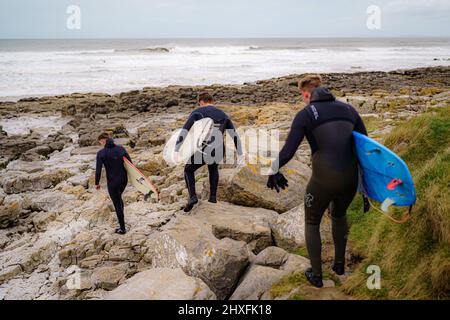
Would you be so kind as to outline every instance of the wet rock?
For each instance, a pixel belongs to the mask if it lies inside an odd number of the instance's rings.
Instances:
[[[174,99],[173,99],[169,101],[168,101],[165,106],[167,108],[173,107],[174,106],[178,106],[179,104],[178,100]]]
[[[0,142],[0,154],[4,157],[8,159],[16,159],[22,154],[29,150],[34,148],[37,146],[37,142],[33,139],[24,138],[20,137],[9,137],[7,138],[2,138]]]
[[[165,268],[156,268],[141,272],[135,275],[120,286],[105,296],[105,300],[215,300],[216,296],[207,286],[202,280],[197,278],[186,275],[180,268],[173,269]]]
[[[152,267],[182,268],[184,272],[188,275],[202,279],[220,299],[227,297],[231,292],[239,277],[248,262],[248,254],[245,242],[237,241],[226,238],[219,240],[213,235],[209,226],[192,217],[186,216],[180,216],[173,222],[165,226],[164,231],[153,234],[147,242],[148,251],[144,260],[151,261]]]

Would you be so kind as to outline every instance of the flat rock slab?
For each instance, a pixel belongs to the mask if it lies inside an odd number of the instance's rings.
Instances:
[[[129,279],[123,284],[112,291],[104,298],[107,300],[215,300],[216,296],[203,281],[197,278],[188,276],[179,268],[175,269],[167,268],[155,268],[138,273]]]
[[[278,215],[275,211],[259,208],[255,208],[239,206],[220,201],[217,203],[202,202],[193,210],[192,217],[212,226],[212,232],[218,239],[229,238],[240,241],[246,242],[251,250],[256,254],[273,244],[272,233],[270,227],[270,223],[276,219]]]

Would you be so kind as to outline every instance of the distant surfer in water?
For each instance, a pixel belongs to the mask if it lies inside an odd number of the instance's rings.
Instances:
[[[299,81],[299,89],[307,106],[297,114],[293,122],[285,144],[271,168],[271,174],[268,179],[267,186],[272,189],[284,189],[289,185],[287,180],[278,170],[291,160],[305,136],[311,148],[312,158],[312,176],[307,186],[304,198],[305,216],[305,235],[307,248],[312,267],[307,270],[305,274],[310,283],[317,287],[323,287],[322,276],[320,222],[326,209],[330,209],[332,221],[332,231],[335,248],[335,256],[332,268],[339,276],[345,273],[345,254],[348,231],[346,212],[357,191],[358,183],[358,172],[357,159],[354,149],[352,131],[367,135],[365,126],[357,111],[350,105],[336,100],[332,93],[322,86],[322,78],[318,75],[309,75]]]
[[[175,151],[179,151],[185,137],[193,125],[195,121],[205,118],[211,118],[214,123],[214,132],[218,134],[213,134],[211,139],[207,141],[206,146],[203,150],[204,155],[198,154],[194,154],[188,164],[185,165],[184,176],[189,195],[189,199],[184,209],[185,213],[191,211],[194,205],[198,203],[198,199],[195,187],[195,171],[205,165],[208,165],[210,189],[209,202],[213,203],[217,202],[216,197],[219,179],[218,165],[223,159],[224,142],[223,139],[225,130],[232,136],[239,158],[243,156],[239,138],[235,130],[235,128],[230,118],[221,110],[214,106],[214,99],[209,93],[205,92],[200,94],[198,98],[199,107],[191,113],[182,130],[176,144]]]
[[[115,144],[113,139],[111,139],[107,133],[102,133],[98,138],[99,143],[105,147],[97,153],[95,183],[97,191],[100,189],[100,182],[102,167],[105,166],[107,181],[108,192],[112,200],[115,209],[119,224],[119,228],[114,231],[119,234],[125,234],[126,230],[124,216],[124,204],[122,199],[122,195],[127,185],[128,179],[126,170],[125,170],[123,157],[126,157],[131,163],[131,159],[124,147]]]

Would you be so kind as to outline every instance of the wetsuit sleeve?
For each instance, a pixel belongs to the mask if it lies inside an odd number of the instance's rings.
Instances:
[[[103,163],[101,155],[101,152],[99,152],[97,153],[96,162],[96,168],[95,181],[95,185],[99,185],[101,177],[101,174]]]
[[[128,159],[130,162],[131,163],[133,163],[130,156],[129,155],[125,148],[123,148],[124,150],[124,157]]]
[[[286,141],[277,158],[272,164],[271,168],[274,174],[281,168],[285,165],[293,158],[305,135],[305,127],[308,120],[308,116],[305,109],[297,114],[293,121],[292,125]]]
[[[193,126],[194,122],[203,118],[203,115],[198,112],[193,111],[184,125],[181,132],[180,133],[176,143],[175,150],[176,151],[178,151],[181,147],[182,143],[187,135],[192,126]]]
[[[367,136],[368,134],[366,128],[362,119],[357,111],[352,107],[351,109],[355,117],[355,121],[354,130],[355,131]]]
[[[231,119],[228,119],[227,121],[226,128],[225,128],[230,135],[233,139],[234,144],[237,152],[240,157],[243,153],[242,148],[241,141],[233,123],[232,123]]]

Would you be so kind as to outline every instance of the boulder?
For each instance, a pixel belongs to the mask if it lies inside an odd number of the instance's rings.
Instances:
[[[201,279],[186,275],[180,268],[173,269],[167,268],[155,268],[138,273],[129,279],[123,284],[112,291],[104,298],[107,300],[215,300],[216,296]]]
[[[42,145],[26,151],[26,152],[21,155],[21,159],[25,161],[39,161],[44,159],[45,160],[49,154],[53,152],[53,150],[50,146],[46,145]]]
[[[152,234],[146,244],[148,251],[144,259],[150,262],[153,267],[162,268],[181,268],[188,275],[202,279],[217,296],[220,300],[226,298],[231,292],[242,272],[248,263],[248,251],[245,242],[233,240],[229,238],[225,238],[220,240],[215,237],[211,231],[211,226],[193,217],[187,216],[180,216],[174,221],[172,221],[165,226],[163,231]]]
[[[3,183],[3,187],[6,193],[10,194],[15,193],[20,193],[30,191],[35,191],[47,189],[55,186],[62,181],[65,180],[74,175],[72,172],[66,169],[58,169],[58,170],[27,174],[23,173],[15,174],[11,174],[4,178]]]
[[[303,202],[303,198],[307,183],[311,173],[311,169],[305,164],[297,160],[292,160],[286,166],[281,169],[281,171],[289,181],[289,187],[278,193],[266,187],[267,176],[261,174],[261,168],[256,165],[249,165],[232,169],[224,169],[220,170],[220,175],[221,179],[219,183],[218,199],[240,205],[252,207],[259,207],[274,210],[280,213],[287,211],[297,206]],[[208,185],[204,190],[210,190]]]
[[[272,236],[270,227],[270,223],[276,219],[278,215],[275,211],[259,208],[253,208],[234,205],[220,201],[215,204],[202,201],[193,211],[193,217],[211,225],[213,234],[219,239],[228,238],[246,242],[251,250],[256,254],[273,244]]]
[[[162,154],[144,153],[137,156],[133,156],[133,160],[136,166],[144,175],[149,176],[156,175],[160,175],[164,172],[162,171],[168,166],[163,158]]]
[[[36,211],[43,211],[50,212],[48,211],[58,212],[70,209],[74,206],[73,200],[74,202],[77,198],[75,195],[53,190],[51,193],[45,191],[37,193],[30,194],[26,196],[31,210]]]
[[[268,247],[256,256],[254,261],[247,270],[231,297],[230,300],[268,300],[272,299],[270,292],[273,285],[277,283],[283,278],[295,273],[304,272],[309,266],[309,260],[303,257],[289,253],[277,247]]]
[[[20,155],[33,148],[37,145],[35,140],[28,137],[2,137],[0,144],[0,154],[4,157],[11,159],[17,159]]]
[[[305,236],[304,232],[305,226],[305,217],[304,206],[303,204],[290,210],[278,216],[269,223],[272,231],[272,235],[276,246],[289,251],[293,251],[303,247],[305,247]],[[329,239],[330,237],[329,233],[331,227],[330,224],[330,220],[326,214],[323,215],[321,226],[322,239]]]
[[[35,212],[30,215],[31,222],[35,229],[40,232],[45,231],[48,224],[56,219],[57,215],[55,212]]]
[[[120,265],[114,266],[107,266],[98,268],[93,271],[91,278],[91,283],[95,286],[107,290],[111,290],[117,287],[121,280],[122,280],[127,276],[128,262]]]

